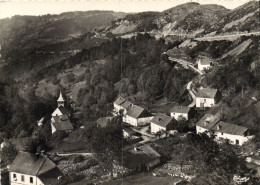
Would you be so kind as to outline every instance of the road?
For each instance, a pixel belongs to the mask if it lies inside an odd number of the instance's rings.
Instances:
[[[239,34],[225,35],[217,36],[207,37],[195,38],[194,40],[200,41],[204,41],[219,40],[224,40],[228,39],[226,40],[234,39],[236,37],[245,36],[256,35],[260,35],[260,32],[253,32],[249,33],[243,33]]]
[[[192,90],[191,86],[192,82],[191,80],[187,85],[187,89],[193,100],[193,102],[187,106],[190,107],[194,107],[196,104],[196,97],[193,91]]]
[[[186,69],[190,68],[201,75],[204,74],[203,72],[196,68],[195,68],[193,64],[182,59],[172,58],[174,57],[168,57],[169,60],[176,62],[180,64]]]
[[[143,127],[139,130],[138,130],[134,128],[132,128],[134,131],[139,133],[142,134],[142,138],[143,140],[138,143],[143,144],[149,141],[153,141],[157,138],[153,135],[151,134],[149,134],[145,131],[147,131],[149,126],[144,126],[146,127]]]

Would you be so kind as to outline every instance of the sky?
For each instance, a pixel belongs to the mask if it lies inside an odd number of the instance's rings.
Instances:
[[[178,5],[186,3],[192,1],[190,0],[22,0],[24,1],[14,0],[10,1],[0,0],[0,19],[17,15],[37,15],[54,14],[58,14],[63,12],[74,11],[102,10],[112,10],[118,12],[132,12],[155,11],[162,11]],[[197,2],[201,4],[218,4],[223,6],[229,9],[233,9],[251,0],[192,0],[193,2]]]

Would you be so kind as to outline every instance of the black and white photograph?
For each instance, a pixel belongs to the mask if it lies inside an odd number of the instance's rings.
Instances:
[[[260,0],[255,0],[42,0],[22,1],[0,0],[0,185],[260,185]]]

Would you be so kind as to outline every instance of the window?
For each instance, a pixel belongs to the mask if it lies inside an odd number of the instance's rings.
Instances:
[[[21,175],[21,181],[24,182],[24,175]]]
[[[17,181],[17,177],[16,174],[13,174],[13,180],[16,181]]]
[[[33,177],[30,177],[30,183],[33,183]]]

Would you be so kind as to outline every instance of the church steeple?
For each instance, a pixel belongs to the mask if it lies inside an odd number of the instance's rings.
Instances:
[[[61,92],[60,90],[60,94],[59,97],[57,101],[58,103],[58,107],[63,106],[64,108],[64,101],[66,100],[64,100]]]

